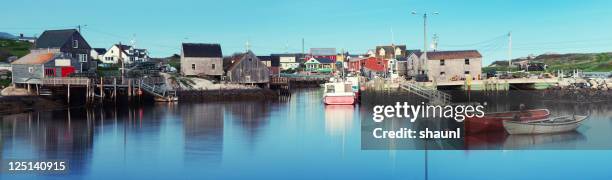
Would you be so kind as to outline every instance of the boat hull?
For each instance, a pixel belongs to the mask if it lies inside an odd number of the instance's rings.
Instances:
[[[510,134],[540,134],[557,133],[575,131],[581,124],[580,122],[586,119],[586,116],[576,116],[574,121],[561,123],[541,123],[519,122],[511,121],[507,120],[503,121],[503,125],[506,131]]]
[[[465,122],[465,129],[466,133],[471,134],[475,134],[489,132],[504,132],[503,120],[510,120],[514,119],[516,115],[520,116],[520,122],[526,122],[536,120],[544,119],[549,117],[550,113],[547,109],[537,109],[523,112],[519,112],[517,111],[511,112],[493,113],[487,114],[483,117],[479,118],[477,117],[467,118]]]
[[[355,96],[325,96],[324,99],[324,103],[327,105],[354,105],[355,103]]]

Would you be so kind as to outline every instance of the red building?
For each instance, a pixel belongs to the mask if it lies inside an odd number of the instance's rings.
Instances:
[[[352,72],[358,72],[363,69],[364,70],[368,71],[381,72],[385,72],[387,68],[389,60],[384,59],[380,58],[370,57],[368,58],[357,58],[349,60],[348,70]]]
[[[359,72],[361,70],[362,64],[363,63],[365,63],[365,58],[350,58],[348,62],[348,65],[347,70],[350,72]]]

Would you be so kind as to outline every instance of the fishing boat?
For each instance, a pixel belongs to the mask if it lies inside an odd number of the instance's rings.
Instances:
[[[352,89],[352,85],[351,83],[341,82],[335,82],[333,83],[325,83],[324,86],[324,95],[323,100],[326,105],[354,105],[356,101],[355,94]]]
[[[506,120],[516,120],[520,122],[525,122],[544,119],[550,117],[550,111],[547,109],[532,109],[534,110],[516,111],[505,112],[493,113],[488,113],[481,117],[476,117],[466,118],[464,124],[466,133],[470,134],[474,134],[488,132],[504,132],[503,121]]]
[[[588,116],[580,115],[576,115],[572,116],[565,116],[540,120],[525,122],[516,121],[510,120],[504,120],[503,125],[506,131],[510,134],[539,134],[556,133],[574,131],[580,126],[582,121],[586,120]]]
[[[359,102],[360,98],[360,90],[359,81],[359,77],[346,77],[346,82],[350,83],[351,85],[352,90],[355,94],[356,103],[357,102]]]

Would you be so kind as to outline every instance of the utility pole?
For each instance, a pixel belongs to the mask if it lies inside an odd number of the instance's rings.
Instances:
[[[424,37],[423,35],[424,43],[424,49],[423,47],[424,53],[423,51],[424,61],[421,63],[419,63],[419,69],[423,68],[421,67],[422,65],[420,64],[427,64],[424,62],[427,62],[427,42],[427,21],[428,13],[426,12],[424,13],[423,14],[423,27]],[[413,11],[412,14],[415,15],[418,13],[415,11]],[[439,14],[438,12],[434,12],[433,15],[437,15]]]
[[[122,83],[126,82],[125,81],[125,65],[124,60],[122,56],[123,52],[123,46],[120,41],[118,47],[119,51],[119,55],[118,60],[120,61],[121,65],[121,73]]]
[[[511,64],[512,58],[512,35],[510,31],[508,34],[509,41],[508,52],[508,72],[512,71],[511,70],[512,62]]]
[[[302,40],[302,56],[305,52],[305,42],[303,37]]]

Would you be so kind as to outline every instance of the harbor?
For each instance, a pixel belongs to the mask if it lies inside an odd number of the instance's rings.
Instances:
[[[174,173],[186,174],[194,178],[231,178],[236,170],[242,170],[241,174],[254,178],[261,177],[283,177],[299,175],[307,178],[320,176],[301,170],[306,167],[322,171],[340,166],[348,168],[329,177],[350,177],[361,178],[369,175],[371,171],[387,172],[375,176],[381,178],[403,176],[421,179],[426,175],[422,166],[424,162],[424,151],[361,150],[361,127],[371,114],[367,105],[345,106],[325,106],[321,101],[324,91],[318,88],[296,90],[289,101],[254,101],[181,103],[177,104],[157,103],[151,105],[68,109],[53,111],[42,111],[11,115],[2,117],[0,140],[3,145],[1,149],[4,158],[30,159],[34,158],[67,159],[71,164],[71,178],[135,178],[142,177],[141,171],[149,171],[147,176],[164,177]],[[469,146],[478,149],[576,149],[605,149],[611,146],[609,139],[612,135],[609,129],[612,125],[608,103],[598,104],[570,104],[550,106],[551,115],[570,115],[576,112],[590,114],[589,120],[576,132],[561,134],[539,135],[502,135],[486,134],[470,140]],[[477,168],[482,176],[496,176],[500,164],[522,165],[525,174],[537,174],[542,161],[586,161],[598,164],[606,164],[611,158],[591,151],[563,151],[565,155],[560,156],[552,151],[435,151],[431,145],[428,156],[430,177],[443,178],[452,175],[457,171],[469,171]],[[548,107],[550,103],[532,98],[528,95],[513,94],[509,96],[499,96],[497,101],[489,100],[488,111],[514,111],[520,102],[538,107]],[[575,172],[607,172],[607,166],[594,166],[587,169],[571,169]],[[569,170],[567,166],[559,163],[546,164],[559,172]],[[522,102],[501,101],[504,97],[508,99],[526,99]],[[149,164],[165,164],[169,166],[150,167]],[[397,147],[398,144],[384,145],[386,149]],[[271,173],[270,169],[291,174]],[[517,174],[511,174],[507,177],[523,177]],[[419,167],[406,171],[406,167]],[[275,163],[263,163],[272,159]],[[46,178],[55,175],[39,175]],[[312,163],[319,164],[315,166],[306,165]],[[455,159],[451,164],[447,159]],[[112,162],[113,167],[105,166]],[[464,164],[457,168],[456,163]],[[457,145],[465,146],[463,141]],[[296,165],[287,166],[288,162]]]
[[[416,0],[362,1],[239,1],[183,0],[147,2],[109,1],[6,1],[0,14],[5,20],[0,23],[0,180],[73,179],[111,180],[130,179],[281,179],[299,180],[338,179],[502,179],[610,179],[612,156],[612,37],[609,33],[612,1],[491,1],[487,0],[439,1]]]

